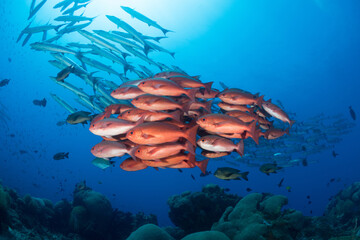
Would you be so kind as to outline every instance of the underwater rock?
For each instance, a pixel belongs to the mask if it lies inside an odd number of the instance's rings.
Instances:
[[[179,195],[171,196],[168,200],[168,204],[170,208],[169,217],[174,224],[184,230],[187,234],[195,232],[209,230],[214,222],[218,221],[227,207],[234,206],[240,197],[235,195],[226,193],[225,190],[217,185],[210,184],[203,187],[202,191],[193,193],[187,191]]]
[[[273,196],[269,197],[261,202],[260,206],[262,209],[263,213],[267,215],[268,218],[273,219],[278,218],[281,213],[281,208],[288,203],[288,199],[284,196],[278,195]]]
[[[8,211],[10,204],[10,198],[9,194],[5,191],[1,184],[0,185],[0,234],[2,234],[7,228],[8,223],[9,225]]]
[[[168,226],[166,227],[163,228],[163,229],[172,236],[175,240],[179,240],[186,236],[185,231],[178,227],[174,227]]]
[[[72,229],[77,230],[76,232],[91,239],[97,239],[101,238],[106,239],[105,235],[106,236],[109,234],[113,210],[111,206],[110,202],[105,196],[100,193],[96,192],[85,186],[79,187],[78,188],[78,184],[74,192],[73,209],[71,213],[70,222],[68,223],[73,224]]]
[[[230,240],[224,233],[217,231],[202,231],[204,232],[199,232],[190,234],[180,240]]]
[[[127,239],[128,240],[174,240],[174,238],[169,235],[166,231],[157,226],[153,224],[147,224],[142,226],[132,233]]]
[[[225,233],[231,240],[250,240],[255,239],[259,240],[272,239],[277,239],[288,240],[295,239],[300,232],[306,220],[306,219],[300,212],[289,209],[282,211],[282,207],[287,204],[288,201],[286,197],[278,195],[263,194],[257,193],[253,193],[246,196],[239,201],[234,208],[230,207],[226,209],[219,221],[212,226],[211,230],[219,231]]]

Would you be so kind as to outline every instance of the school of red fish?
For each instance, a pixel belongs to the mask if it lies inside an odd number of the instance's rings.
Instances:
[[[112,92],[111,96],[116,99],[128,101],[128,104],[113,104],[107,107],[104,112],[95,117],[91,123],[89,130],[94,134],[102,137],[103,141],[97,144],[91,149],[91,153],[98,158],[109,159],[115,157],[121,157],[126,154],[130,156],[119,165],[122,169],[128,171],[135,171],[144,169],[148,167],[159,168],[191,168],[198,167],[205,173],[209,159],[225,156],[235,151],[242,156],[244,152],[244,139],[251,138],[258,144],[260,136],[266,139],[275,139],[289,133],[289,129],[294,123],[282,109],[258,94],[252,94],[243,90],[232,88],[221,91],[212,88],[212,82],[202,83],[197,76],[192,77],[180,72],[168,72],[159,72],[151,78],[147,78],[125,82]],[[271,116],[290,125],[286,130],[275,129],[272,124]],[[200,161],[195,160],[197,146],[202,149],[201,154],[207,159]],[[220,111],[212,111],[213,103],[219,107]],[[219,99],[222,101],[215,103],[212,102]]]

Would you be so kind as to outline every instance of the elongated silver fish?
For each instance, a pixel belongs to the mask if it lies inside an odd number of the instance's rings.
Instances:
[[[91,17],[79,16],[71,15],[67,15],[65,16],[60,16],[54,19],[56,21],[68,22],[66,21],[73,22],[87,21],[91,21],[96,17],[89,18]]]
[[[125,22],[114,16],[106,15],[106,16],[108,19],[119,27],[123,29],[134,37],[138,41],[143,44],[144,48],[144,53],[147,55],[149,51],[150,47],[144,40],[142,37],[142,35],[131,26]]]
[[[39,51],[48,51],[62,53],[66,53],[70,54],[77,55],[77,52],[69,48],[54,44],[42,42],[36,42],[31,44],[30,43],[31,48]]]
[[[28,20],[32,18],[41,8],[46,2],[48,0],[44,0],[41,2],[35,7],[33,9],[30,13],[29,18],[28,16]]]
[[[162,31],[165,36],[167,32],[173,32],[170,30],[168,30],[162,27],[154,21],[140,13],[131,8],[127,7],[121,6],[122,9],[133,17],[136,18],[141,21],[149,25],[161,30]]]
[[[141,47],[134,42],[127,39],[116,34],[110,33],[112,32],[108,32],[101,30],[94,30],[95,33],[107,39],[118,43],[127,45],[133,48],[142,50],[142,47]]]
[[[50,93],[50,94],[55,101],[62,106],[71,113],[75,113],[76,111],[76,109],[72,107],[62,99],[56,95],[52,93]]]

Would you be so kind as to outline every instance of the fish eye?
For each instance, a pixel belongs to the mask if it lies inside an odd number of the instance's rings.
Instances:
[[[204,142],[204,139],[200,140],[203,142]]]
[[[146,83],[144,82],[140,83],[143,85]]]
[[[207,119],[203,118],[202,121],[205,121]]]
[[[138,99],[139,98],[135,98],[136,102]]]
[[[137,150],[138,153],[140,153],[140,150]]]
[[[94,125],[93,123],[92,127],[96,126]]]
[[[131,135],[133,135],[133,132],[130,132]]]

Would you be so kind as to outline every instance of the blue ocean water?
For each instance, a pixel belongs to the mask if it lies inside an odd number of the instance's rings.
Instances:
[[[354,127],[351,133],[343,136],[342,142],[335,144],[335,151],[340,154],[335,159],[329,149],[309,157],[308,161],[317,161],[306,166],[297,166],[286,168],[275,175],[267,176],[254,167],[249,167],[241,163],[237,168],[250,172],[248,181],[224,181],[211,176],[199,177],[199,168],[186,169],[181,173],[174,169],[150,169],[134,172],[125,172],[118,167],[120,160],[115,167],[102,171],[91,164],[93,157],[89,150],[101,140],[88,131],[88,125],[70,125],[56,126],[57,122],[66,119],[68,113],[51,98],[49,93],[55,93],[80,110],[72,94],[48,79],[59,71],[47,63],[51,54],[31,50],[29,45],[22,46],[16,40],[20,32],[29,23],[27,19],[31,1],[19,0],[2,0],[0,4],[1,38],[0,79],[11,79],[10,83],[0,89],[0,102],[3,106],[0,112],[2,116],[8,116],[1,123],[0,176],[4,185],[15,188],[18,192],[57,201],[63,198],[71,199],[74,187],[77,182],[85,180],[90,187],[106,195],[114,207],[124,211],[152,213],[157,215],[161,226],[170,225],[166,201],[172,195],[187,191],[198,191],[206,184],[215,183],[239,195],[247,195],[246,188],[250,188],[254,191],[286,195],[289,199],[289,207],[300,210],[306,215],[321,215],[330,197],[349,184],[359,180],[359,126]],[[244,0],[210,1],[163,1],[106,1],[94,0],[86,9],[84,16],[97,16],[88,29],[115,29],[105,18],[105,14],[122,16],[141,32],[154,36],[162,36],[161,31],[149,27],[124,14],[120,6],[129,6],[157,21],[161,25],[174,31],[161,41],[161,46],[175,52],[175,59],[164,53],[149,55],[166,64],[179,66],[191,75],[201,75],[202,82],[214,81],[214,87],[221,89],[219,82],[255,93],[259,92],[269,98],[280,100],[287,111],[296,113],[295,120],[300,122],[320,113],[327,115],[342,114],[351,121],[348,106],[352,106],[356,113],[360,114],[360,102],[357,97],[360,86],[360,15],[360,4],[357,0],[341,1],[310,0],[284,1]],[[59,1],[48,0],[35,18],[33,25],[49,24],[59,13],[51,8]],[[214,172],[217,167],[230,166],[226,161],[210,161],[208,170]],[[53,160],[53,155],[58,152],[70,152],[69,159],[58,161]],[[59,41],[85,42],[80,35],[72,34]],[[49,100],[45,108],[33,105],[33,100],[45,98]],[[291,186],[291,192],[276,186],[282,177],[286,186]],[[32,36],[30,42],[41,41],[41,34]],[[73,83],[81,87],[82,82],[72,76]],[[342,179],[326,186],[331,178]],[[308,205],[307,195],[311,195],[312,205]],[[113,76],[102,76],[121,83]],[[191,177],[191,173],[196,177],[195,182]]]

